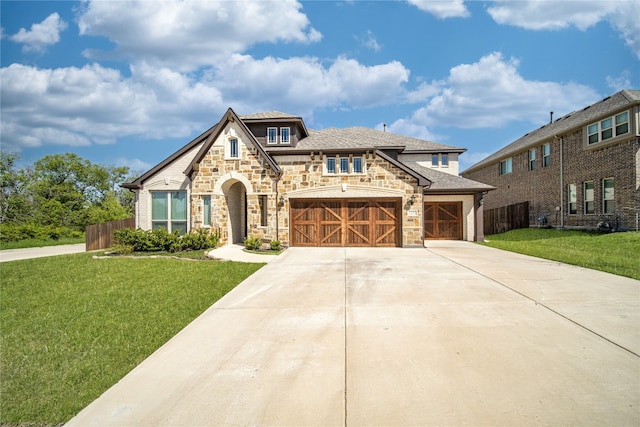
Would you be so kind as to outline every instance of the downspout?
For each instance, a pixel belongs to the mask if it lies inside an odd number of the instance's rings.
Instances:
[[[561,224],[561,228],[564,228],[564,217],[565,213],[564,196],[564,183],[563,160],[563,137],[559,138],[560,142],[560,203],[560,210]]]
[[[279,210],[280,208],[279,203],[279,199],[278,184],[281,176],[277,173],[275,181],[276,190],[275,188],[276,214],[276,240],[280,241],[279,236]]]

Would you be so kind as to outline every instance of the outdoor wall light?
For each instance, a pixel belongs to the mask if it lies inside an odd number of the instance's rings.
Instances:
[[[415,202],[416,201],[415,194],[412,194],[409,201],[412,206]]]
[[[284,196],[281,195],[280,198],[279,202],[279,206],[283,207],[285,204],[285,200]]]

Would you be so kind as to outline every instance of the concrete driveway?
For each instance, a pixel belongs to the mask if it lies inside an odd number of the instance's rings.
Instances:
[[[132,426],[286,425],[290,426],[529,425],[640,425],[640,281],[496,250],[465,242],[434,242],[425,249],[291,248],[239,285],[67,424],[71,426],[109,425]]]

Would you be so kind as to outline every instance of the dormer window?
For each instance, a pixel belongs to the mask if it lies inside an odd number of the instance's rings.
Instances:
[[[289,144],[290,142],[290,128],[288,127],[281,127],[280,130],[280,142],[283,144]]]
[[[268,127],[267,130],[267,143],[270,144],[277,144],[277,128],[275,127]]]
[[[267,144],[271,145],[280,144],[291,144],[291,132],[290,127],[267,127]]]

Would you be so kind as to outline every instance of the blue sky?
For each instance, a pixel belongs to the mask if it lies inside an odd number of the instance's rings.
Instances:
[[[150,1],[4,1],[0,2],[1,24],[0,115],[1,150],[19,152],[22,164],[29,164],[47,154],[73,152],[95,163],[128,167],[143,173],[217,122],[229,106],[239,114],[276,110],[302,116],[308,128],[363,126],[381,129],[385,122],[389,131],[468,149],[461,157],[461,170],[548,121],[551,110],[556,118],[586,106],[620,90],[640,88],[640,1],[329,1],[188,2]]]

